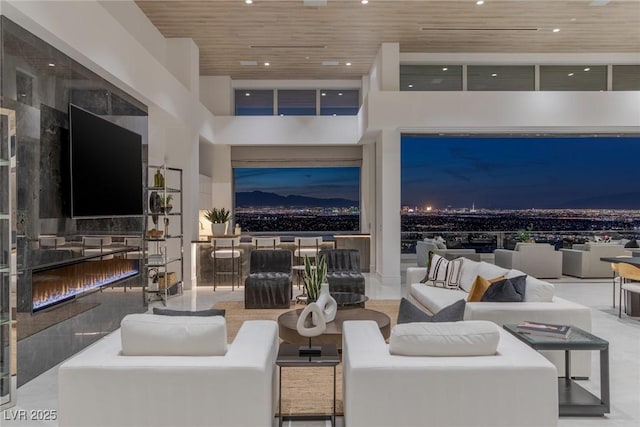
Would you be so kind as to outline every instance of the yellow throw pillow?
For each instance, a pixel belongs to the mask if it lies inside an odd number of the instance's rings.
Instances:
[[[490,285],[495,282],[504,279],[504,276],[500,276],[492,279],[487,279],[483,277],[478,275],[474,282],[467,298],[467,302],[480,302],[485,292]]]

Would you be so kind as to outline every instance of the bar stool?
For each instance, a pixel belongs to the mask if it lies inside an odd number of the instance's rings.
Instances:
[[[138,249],[126,252],[125,257],[128,259],[140,259],[143,257],[142,244],[143,243],[142,238],[138,237],[128,237],[124,239],[124,246],[136,248]]]
[[[273,236],[271,237],[252,237],[252,245],[255,250],[262,249],[277,249],[280,247],[281,241],[279,236]]]
[[[109,236],[94,237],[90,237],[84,236],[82,239],[82,252],[83,256],[88,256],[98,254],[102,254],[105,252],[106,248],[112,245],[112,238]],[[113,254],[102,255],[102,256],[90,259],[90,261],[96,261],[112,259],[115,258]]]
[[[623,290],[628,293],[630,292],[635,293],[640,293],[640,283],[635,283],[635,282],[640,282],[640,268],[630,264],[624,263],[620,263],[618,266],[618,272],[621,284],[620,288],[619,305],[619,318],[621,318],[622,308],[622,296]],[[629,314],[629,309],[626,299],[625,302],[625,311]],[[633,281],[634,283],[625,282],[625,279]]]
[[[216,279],[219,274],[231,274],[231,280],[232,292],[234,289],[234,283],[237,279],[237,286],[240,287],[242,275],[242,257],[243,251],[240,247],[240,236],[236,237],[213,237],[211,241],[211,245],[213,249],[211,256],[213,260],[213,286],[215,291],[217,286]],[[222,272],[218,271],[218,260],[223,260],[227,259],[231,260],[232,272]]]
[[[621,278],[618,274],[618,263],[611,263],[612,275],[613,275],[612,280],[612,294],[613,292],[612,305],[614,309],[615,307],[615,289],[616,283],[617,281],[621,282]],[[619,256],[615,258],[628,258],[631,256]]]
[[[48,235],[41,235],[39,238],[39,246],[42,248],[49,248],[58,249],[58,247],[65,245],[66,242],[65,237],[60,236]]]

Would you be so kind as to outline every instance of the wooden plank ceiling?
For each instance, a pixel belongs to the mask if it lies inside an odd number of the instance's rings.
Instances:
[[[366,6],[359,0],[327,0],[325,6],[305,6],[303,0],[254,0],[249,6],[242,0],[176,1],[137,0],[138,5],[165,37],[191,37],[200,49],[200,75],[229,75],[235,79],[342,79],[359,78],[368,72],[381,43],[398,41],[401,52],[506,53],[625,53],[640,51],[640,0],[573,0],[569,1],[555,0],[487,0],[479,7],[474,0],[431,1],[427,0],[370,0]],[[256,61],[256,66],[241,65],[241,61]],[[339,65],[322,65],[322,61],[337,61]]]

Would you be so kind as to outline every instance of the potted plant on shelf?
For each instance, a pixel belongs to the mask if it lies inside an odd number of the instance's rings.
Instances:
[[[230,219],[230,211],[224,208],[214,208],[211,210],[207,210],[205,213],[205,218],[211,222],[212,233],[214,236],[219,235],[223,235],[227,234],[227,229],[228,223]]]
[[[173,195],[168,195],[165,197],[160,196],[160,202],[161,200],[160,209],[162,214],[171,212],[172,208],[173,207],[171,203],[173,198]]]

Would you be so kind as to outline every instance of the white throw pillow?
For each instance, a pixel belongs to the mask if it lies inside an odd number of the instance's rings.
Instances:
[[[445,287],[451,289],[459,289],[463,262],[461,258],[455,259],[450,261],[439,255],[434,254],[431,261],[427,278],[429,282],[433,282],[433,286],[440,287]]]
[[[476,274],[486,278],[491,278],[506,275],[509,270],[483,261],[478,264],[476,271]]]
[[[477,270],[480,263],[479,261],[475,261],[468,258],[462,258],[462,270],[460,284],[460,289],[461,289],[468,293],[471,291],[474,282],[477,276]]]
[[[389,352],[394,355],[411,356],[483,356],[492,355],[496,353],[500,337],[499,327],[493,322],[480,320],[472,321],[429,323],[408,323],[396,325],[393,329],[389,341]]]
[[[221,316],[195,317],[191,316],[162,316],[150,314],[131,314],[124,317],[121,323],[121,333],[122,355],[127,356],[215,356],[224,355],[227,350],[227,336],[225,319]]]

